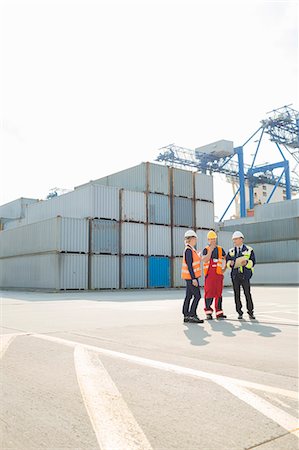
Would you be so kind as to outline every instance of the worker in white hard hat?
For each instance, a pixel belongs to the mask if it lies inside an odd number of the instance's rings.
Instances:
[[[182,310],[184,317],[184,322],[197,323],[202,323],[205,322],[197,317],[197,307],[201,296],[199,282],[199,278],[201,275],[201,257],[199,252],[195,248],[197,241],[197,234],[192,230],[188,230],[185,234],[185,246],[182,265],[182,277],[186,282],[186,293]],[[192,297],[193,299],[191,304]]]
[[[234,295],[236,310],[238,314],[238,319],[243,319],[242,303],[240,297],[240,288],[242,286],[246,300],[247,312],[250,319],[255,319],[254,312],[254,307],[251,294],[250,285],[250,280],[253,274],[253,269],[256,262],[255,255],[252,247],[244,244],[244,235],[239,231],[235,231],[232,236],[234,247],[230,249],[226,258],[227,264],[227,268],[231,269],[231,274],[234,291]]]
[[[212,306],[214,298],[215,300],[215,310],[217,320],[222,320],[226,318],[222,309],[222,297],[224,273],[226,269],[226,261],[225,259],[226,255],[225,251],[221,246],[217,245],[217,235],[215,231],[211,230],[207,233],[207,238],[209,245],[204,248],[202,254],[206,259],[204,262],[204,283],[205,311],[207,320],[213,320],[213,310]],[[210,248],[211,252],[208,252]]]

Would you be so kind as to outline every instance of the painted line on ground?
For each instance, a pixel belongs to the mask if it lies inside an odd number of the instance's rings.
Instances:
[[[84,402],[96,435],[101,450],[152,450],[151,446],[142,430],[136,421],[120,393],[99,358],[99,354],[86,348],[81,345],[75,346],[74,355],[75,367],[80,388]]]
[[[39,334],[32,334],[33,337],[42,339],[74,348],[76,345],[80,345],[87,349],[97,353],[131,362],[140,365],[162,370],[181,375],[190,376],[196,378],[204,378],[212,381],[225,388],[234,395],[284,428],[289,431],[298,428],[298,420],[293,416],[280,409],[253,393],[248,391],[245,386],[286,396],[297,399],[297,393],[293,391],[263,385],[256,383],[250,383],[245,381],[198,370],[175,365],[128,354],[123,353],[110,350],[61,338]]]
[[[0,359],[3,357],[6,351],[11,343],[17,336],[22,336],[27,334],[25,333],[14,333],[12,334],[2,334],[0,337]]]
[[[269,315],[265,313],[260,313],[263,314],[262,320],[267,319],[274,321],[273,320],[273,319],[279,322],[281,322],[284,318],[279,318],[276,316]],[[285,318],[285,321],[288,322],[289,322],[290,325],[295,324],[299,325],[298,320],[294,320],[287,318]],[[284,324],[288,325],[287,324],[287,323]],[[258,321],[258,316],[257,319]]]

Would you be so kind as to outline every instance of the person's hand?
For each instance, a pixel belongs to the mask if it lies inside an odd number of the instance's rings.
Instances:
[[[247,262],[249,261],[245,260],[241,262],[242,267],[243,266],[247,265]]]
[[[198,285],[198,281],[196,279],[192,280],[192,282],[193,286],[197,287]]]
[[[234,265],[234,261],[231,261],[230,264],[231,267],[235,266]]]

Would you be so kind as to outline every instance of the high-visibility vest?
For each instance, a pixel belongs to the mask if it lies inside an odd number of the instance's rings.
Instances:
[[[199,254],[194,248],[189,245],[187,245],[184,251],[183,258],[182,269],[182,273],[181,278],[187,280],[192,280],[191,275],[188,269],[188,268],[185,257],[185,253],[188,248],[191,249],[193,261],[192,264],[195,277],[198,278],[201,276],[201,269],[200,265],[201,259]]]
[[[253,250],[253,248],[247,245],[246,246],[247,250],[243,251],[242,250],[242,254],[247,260],[248,261],[245,267],[246,268],[252,271],[253,274],[254,270],[254,269],[252,260],[250,260],[251,253]],[[235,249],[234,247],[229,250],[229,255],[234,258],[235,256]],[[238,271],[242,273],[243,273],[243,266],[242,266],[238,268]],[[227,262],[227,267],[230,269],[232,269],[230,265],[231,260]]]
[[[218,253],[218,259],[216,260],[214,259],[213,261],[217,263],[216,270],[216,274],[222,275],[223,274],[222,267],[223,258],[222,253],[222,247],[218,246],[217,245]],[[204,262],[204,276],[206,276],[208,272],[210,264],[210,260],[206,262]],[[206,247],[207,251],[209,248],[210,247]]]

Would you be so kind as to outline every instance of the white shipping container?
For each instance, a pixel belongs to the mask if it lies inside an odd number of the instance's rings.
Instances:
[[[125,190],[121,190],[121,220],[125,221],[140,222],[145,223],[147,218],[146,215],[146,194],[141,192],[136,192]]]
[[[0,218],[14,219],[23,218],[25,214],[25,210],[26,206],[38,202],[38,200],[37,199],[25,198],[20,198],[5,204],[1,205],[0,206]]]
[[[78,219],[57,217],[55,218],[46,220],[26,225],[13,229],[0,232],[0,257],[16,256],[21,255],[37,253],[42,253],[55,251],[60,252],[88,253],[88,220],[84,219]]]
[[[201,173],[196,173],[194,174],[195,178],[195,198],[198,200],[205,200],[213,202],[214,201],[213,182],[213,178],[212,176]]]
[[[173,286],[176,287],[185,287],[186,283],[184,282],[186,281],[181,278],[182,261],[182,257],[175,257],[177,258],[173,258]]]
[[[88,217],[97,218],[103,218],[119,220],[119,188],[107,187],[99,185],[89,184],[84,187],[60,196],[28,206],[26,212],[28,223],[32,223],[58,216],[78,218],[84,218]]]
[[[91,289],[119,289],[119,272],[120,268],[119,263],[120,261],[118,256],[112,255],[91,255]]]
[[[263,284],[268,285],[299,285],[299,262],[286,262],[284,263],[273,263],[257,264],[254,268],[254,273],[251,279],[251,285],[259,285]]]
[[[192,199],[194,195],[193,184],[193,172],[185,170],[173,168],[172,170],[173,182],[173,194],[176,196],[180,196],[190,198]]]
[[[254,209],[254,218],[256,222],[265,221],[295,217],[299,217],[299,199],[292,199],[294,200],[289,200],[261,205],[257,205]]]
[[[121,225],[121,253],[124,255],[147,255],[146,234],[146,226],[143,224],[130,223],[122,222]]]
[[[215,227],[214,216],[214,203],[203,201],[196,201],[196,227],[199,228],[213,229]]]
[[[148,255],[153,256],[151,255],[162,256],[171,256],[171,227],[167,226],[159,225],[148,225]]]
[[[0,287],[7,288],[49,289],[60,290],[68,290],[87,289],[88,283],[88,255],[82,254],[73,254],[43,253],[45,254],[27,255],[0,259]]]

